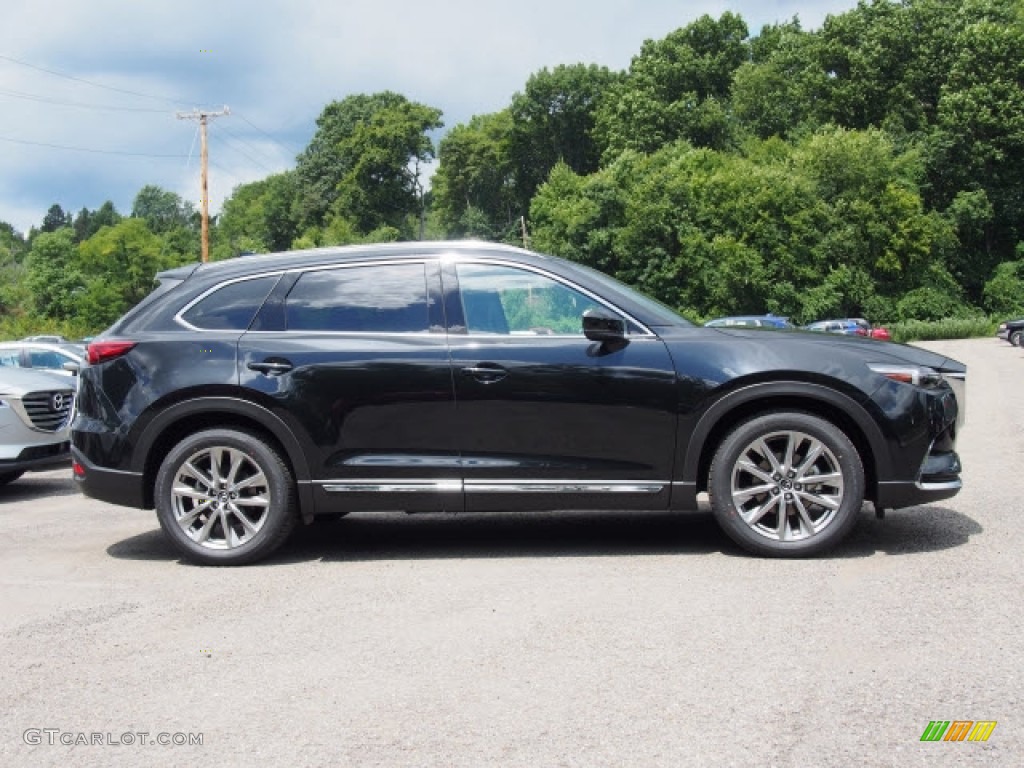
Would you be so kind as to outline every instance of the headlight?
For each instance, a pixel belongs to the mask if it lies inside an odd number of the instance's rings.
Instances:
[[[910,365],[876,364],[867,364],[871,370],[895,381],[925,388],[933,388],[939,386],[943,379],[937,371],[929,367]]]

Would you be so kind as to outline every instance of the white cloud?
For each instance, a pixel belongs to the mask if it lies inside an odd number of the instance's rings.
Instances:
[[[183,158],[127,157],[16,144],[7,139],[156,155],[188,154],[195,126],[172,119],[175,107],[231,105],[236,116],[224,119],[222,136],[211,129],[211,202],[216,208],[234,186],[289,167],[314,130],[314,121],[327,102],[355,93],[390,89],[443,110],[446,126],[504,107],[533,71],[577,61],[624,69],[646,39],[659,38],[707,13],[716,16],[728,9],[741,13],[755,35],[763,23],[800,16],[805,28],[818,27],[826,14],[852,8],[854,0],[738,2],[653,0],[524,0],[516,4],[445,0],[431,4],[402,0],[336,4],[315,0],[265,0],[258,2],[192,0],[119,2],[115,0],[38,0],[5,8],[0,38],[0,54],[115,88],[169,98],[177,104],[102,89],[52,75],[0,58],[0,218],[24,230],[38,222],[54,201],[68,209],[95,208],[108,198],[124,213],[143,184],[158,184],[198,201],[198,170]],[[58,100],[162,110],[158,113],[86,110],[14,97],[12,91]]]

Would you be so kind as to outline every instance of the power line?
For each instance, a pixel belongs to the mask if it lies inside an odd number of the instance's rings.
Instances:
[[[274,173],[271,169],[265,165],[257,158],[252,156],[232,144],[236,143],[250,150],[256,154],[264,154],[264,157],[272,162],[275,161],[265,154],[257,147],[250,144],[223,125],[219,125],[214,133],[215,136],[222,131],[225,135],[224,142],[231,148],[265,170],[269,173]]]
[[[300,154],[302,150],[297,150],[291,145],[287,145],[283,143],[270,134],[254,124],[243,115],[236,112],[232,113],[255,130],[268,138],[282,148],[289,152],[296,154]]]
[[[125,107],[109,105],[96,105],[50,98],[38,95],[4,89],[0,89],[0,96],[5,96],[43,103],[87,109],[106,111],[115,111],[139,113],[151,113],[168,114],[168,110],[164,109],[142,108]]]
[[[11,143],[65,150],[99,154],[166,159],[181,159],[189,156],[183,154],[161,154],[119,151],[55,144],[18,139],[4,136],[0,136],[0,141],[5,141]]]
[[[177,106],[186,103],[180,100],[174,100],[164,97],[106,85],[75,76],[42,67],[19,60],[12,57],[0,54],[0,59],[55,76],[82,83],[98,88],[114,92],[160,101]]]

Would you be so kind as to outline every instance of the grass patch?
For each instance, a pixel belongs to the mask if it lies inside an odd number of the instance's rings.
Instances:
[[[951,318],[935,321],[910,320],[887,325],[894,341],[904,343],[915,341],[924,341],[972,338],[994,336],[999,321],[983,316],[961,318]]]

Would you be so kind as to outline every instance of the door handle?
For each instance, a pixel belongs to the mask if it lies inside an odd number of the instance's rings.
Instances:
[[[473,378],[482,383],[493,383],[499,381],[508,375],[508,370],[498,364],[484,363],[474,366],[465,367],[461,369],[462,374]]]
[[[267,360],[259,363],[253,362],[247,364],[247,368],[251,370],[260,372],[267,375],[280,375],[289,371],[294,367],[288,360]]]

